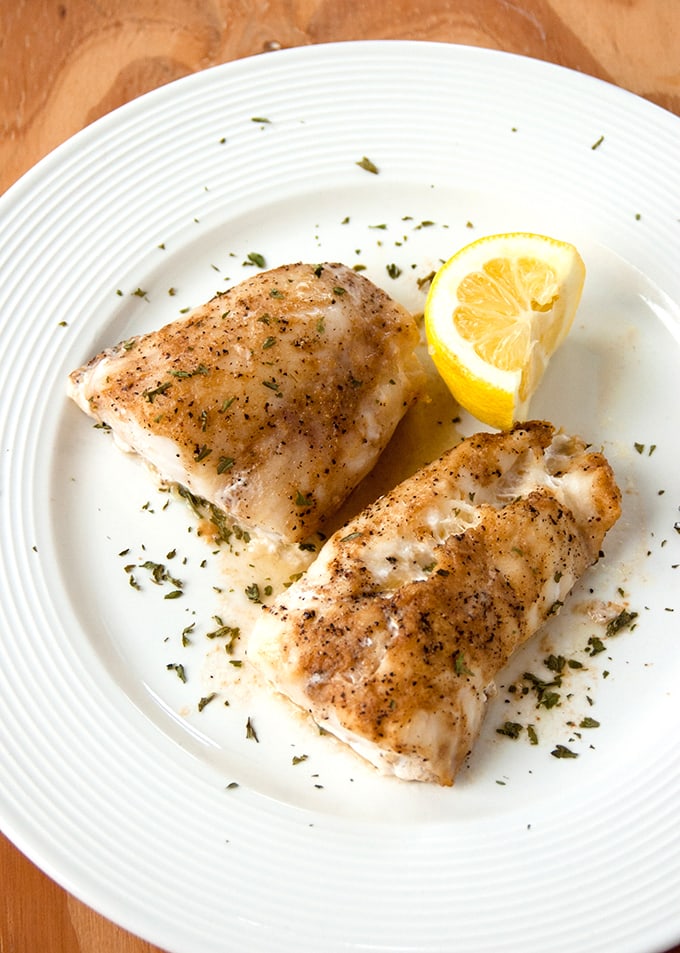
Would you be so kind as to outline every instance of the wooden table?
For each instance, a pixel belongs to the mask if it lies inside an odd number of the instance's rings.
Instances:
[[[675,0],[430,0],[373,0],[369,3],[334,0],[139,0],[0,0],[0,194],[54,147],[93,120],[150,89],[212,65],[282,47],[365,38],[438,40],[507,50],[555,62],[618,84],[680,115],[680,11]],[[0,837],[0,953],[154,953],[155,948],[102,918],[43,875],[6,840]]]

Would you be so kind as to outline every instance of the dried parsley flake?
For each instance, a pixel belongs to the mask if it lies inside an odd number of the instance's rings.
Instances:
[[[357,161],[357,165],[364,170],[373,174],[379,174],[379,170],[372,160],[365,156],[363,156],[361,160]]]

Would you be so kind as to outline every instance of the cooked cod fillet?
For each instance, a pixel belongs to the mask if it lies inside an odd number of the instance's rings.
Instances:
[[[581,439],[558,432],[548,423],[533,421],[504,433],[480,434],[466,440],[371,505],[328,540],[306,574],[264,611],[250,637],[247,656],[275,687],[380,770],[404,778],[450,785],[478,735],[495,676],[513,654],[560,606],[580,575],[597,560],[605,534],[620,516],[620,494],[604,455],[589,451]]]
[[[297,542],[321,527],[375,463],[422,384],[422,371],[414,350],[420,338],[414,319],[382,290],[343,264],[294,264],[259,273],[156,332],[129,339],[101,353],[69,376],[69,394],[87,414],[110,427],[119,446],[142,456],[165,481],[181,485],[227,512],[237,523]]]

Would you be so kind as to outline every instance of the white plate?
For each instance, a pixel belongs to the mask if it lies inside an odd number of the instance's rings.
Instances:
[[[7,835],[54,878],[105,915],[170,951],[451,951],[658,951],[680,939],[680,654],[678,647],[680,412],[680,120],[619,89],[539,61],[451,45],[387,42],[310,47],[260,56],[198,74],[143,97],[83,131],[32,170],[0,202],[1,467],[0,815]],[[268,265],[299,259],[363,262],[368,275],[414,309],[423,305],[417,281],[462,244],[487,232],[537,230],[576,242],[587,262],[588,280],[576,327],[550,369],[532,410],[604,446],[624,490],[624,516],[607,541],[607,557],[585,578],[573,600],[624,598],[639,615],[636,627],[606,641],[606,651],[592,657],[583,650],[603,628],[577,612],[565,613],[521,654],[512,671],[538,670],[551,649],[586,661],[586,672],[574,673],[560,709],[522,711],[539,726],[539,746],[497,735],[498,724],[519,717],[504,688],[494,703],[479,746],[453,790],[385,780],[272,701],[236,693],[227,709],[221,695],[199,713],[201,659],[224,580],[203,541],[196,539],[187,509],[155,490],[143,468],[114,449],[64,397],[65,374],[103,346],[166,321],[253,271],[242,264],[250,251],[265,255]],[[185,597],[172,601],[139,570],[142,592],[131,589],[123,566],[146,558],[164,562],[186,581]],[[551,758],[555,743],[568,744],[578,759]],[[245,716],[252,715],[260,741],[245,737]],[[366,155],[380,168],[376,176],[356,164]],[[597,730],[577,728],[586,713],[601,723]],[[192,646],[181,646],[181,631],[193,621]],[[185,664],[186,684],[168,665]]]

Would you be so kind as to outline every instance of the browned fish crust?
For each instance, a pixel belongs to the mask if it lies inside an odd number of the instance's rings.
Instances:
[[[307,576],[279,598],[255,632],[251,656],[279,689],[384,770],[449,786],[478,734],[495,676],[513,654],[561,604],[574,583],[598,557],[604,535],[620,515],[620,494],[609,465],[601,453],[589,452],[579,439],[561,437],[548,422],[531,422],[501,434],[481,434],[467,440],[377,501],[330,540]],[[464,509],[463,522],[449,531],[437,525],[436,512],[450,512],[452,499]],[[532,482],[531,470],[541,471]]]
[[[320,528],[373,465],[422,385],[422,371],[414,353],[420,334],[412,316],[371,281],[342,264],[329,263],[317,265],[297,263],[259,273],[162,329],[124,342],[100,354],[70,376],[71,395],[87,413],[110,426],[121,443],[140,454],[169,482],[178,482],[218,506],[246,527],[263,529],[293,540],[301,540]]]

